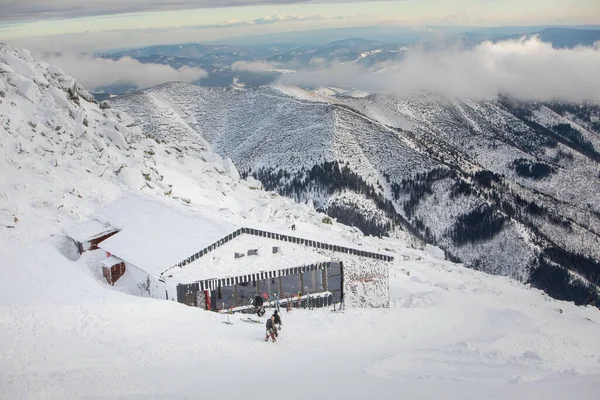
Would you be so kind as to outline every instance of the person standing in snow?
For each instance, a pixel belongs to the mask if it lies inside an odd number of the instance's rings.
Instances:
[[[275,296],[274,297],[275,306],[278,313],[280,310],[280,306],[279,297],[277,293],[275,292],[273,296]]]
[[[275,336],[278,337],[278,330],[281,330],[281,327],[282,323],[281,318],[277,310],[275,310],[273,316],[272,314],[272,318],[274,318],[274,321],[273,326],[275,330]]]
[[[261,296],[257,294],[254,300],[254,308],[255,306],[254,312],[260,317],[262,317],[266,311],[264,307],[263,306],[263,300]]]
[[[265,341],[268,342],[269,338],[270,336],[272,340],[274,343],[276,340],[276,329],[274,321],[275,321],[275,318],[276,317],[272,316],[267,320],[266,325],[266,334]]]

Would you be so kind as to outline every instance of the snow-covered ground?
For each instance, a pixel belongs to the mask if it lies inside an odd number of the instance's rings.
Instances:
[[[231,161],[184,143],[164,143],[145,138],[129,117],[117,110],[100,109],[74,81],[50,66],[35,63],[26,52],[18,53],[0,44],[0,352],[0,398],[12,399],[293,399],[322,398],[457,399],[595,399],[600,388],[600,315],[597,309],[555,301],[540,292],[505,278],[491,276],[444,261],[436,249],[410,249],[403,240],[366,238],[350,226],[322,224],[323,216],[312,208],[263,191],[255,180],[241,180]],[[347,309],[343,314],[322,310],[294,310],[283,315],[283,328],[278,343],[264,343],[264,325],[243,323],[238,315],[231,316],[232,325],[221,324],[227,317],[170,301],[132,296],[122,286],[109,287],[92,263],[105,255],[91,252],[79,258],[61,232],[61,227],[90,217],[104,205],[131,193],[162,199],[166,208],[171,203],[237,220],[245,225],[266,224],[283,229],[295,222],[298,235],[318,233],[391,253],[396,257],[390,271],[390,309]]]
[[[405,261],[396,262],[391,272],[391,309],[348,309],[343,313],[333,313],[329,309],[283,312],[283,327],[277,343],[264,343],[264,325],[243,323],[238,315],[231,316],[232,325],[221,324],[227,317],[172,302],[131,296],[114,291],[86,268],[83,260],[70,262],[48,245],[35,245],[0,255],[3,275],[0,285],[0,376],[1,398],[20,399],[112,398],[127,399],[248,399],[367,398],[371,396],[389,399],[595,399],[600,388],[600,317],[596,309],[556,302],[507,278],[489,276],[451,264],[415,250],[404,249]]]

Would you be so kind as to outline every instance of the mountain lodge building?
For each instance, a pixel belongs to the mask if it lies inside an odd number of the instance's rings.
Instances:
[[[98,220],[122,228],[99,243],[98,247],[106,252],[107,258],[101,261],[104,276],[110,284],[117,284],[123,275],[129,275],[128,282],[135,281],[140,295],[170,300],[215,311],[245,309],[257,294],[269,301],[276,297],[282,302],[304,302],[309,295],[316,307],[342,302],[359,307],[389,307],[389,279],[386,263],[393,261],[392,255],[354,247],[350,242],[335,233],[310,233],[289,230],[254,221],[245,221],[246,226],[181,206],[164,205],[157,201],[134,196],[120,199],[106,207],[98,216]]]

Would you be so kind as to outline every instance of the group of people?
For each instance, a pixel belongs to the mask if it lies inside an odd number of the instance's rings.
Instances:
[[[281,328],[282,323],[281,318],[279,314],[279,300],[276,294],[274,295],[275,301],[276,309],[271,317],[267,319],[266,324],[266,334],[265,341],[268,341],[270,337],[274,343],[278,336],[278,332]],[[257,294],[253,302],[255,310],[258,316],[263,316],[266,310],[263,305],[263,298]]]
[[[275,310],[272,316],[267,320],[266,325],[266,334],[265,341],[268,342],[270,337],[274,343],[278,335],[278,331],[281,330],[281,318],[277,310]]]

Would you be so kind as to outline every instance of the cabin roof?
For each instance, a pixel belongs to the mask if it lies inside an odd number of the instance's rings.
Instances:
[[[279,253],[268,257],[281,259],[272,265],[247,260],[235,260],[234,265],[227,261],[222,266],[212,266],[207,269],[206,278],[213,277],[223,267],[223,274],[232,274],[238,265],[244,272],[254,269],[253,273],[265,268],[275,269],[298,266],[307,263],[321,262],[331,260],[310,247],[270,238],[241,233],[256,229],[266,233],[284,235],[309,241],[329,244],[355,250],[383,254],[387,253],[366,248],[353,242],[352,238],[344,237],[331,226],[319,227],[312,224],[298,224],[302,230],[293,231],[286,226],[216,215],[200,209],[186,206],[170,199],[153,198],[139,195],[131,195],[117,200],[105,207],[95,217],[121,230],[101,243],[99,247],[154,276],[167,275],[174,275],[174,270],[196,270],[192,264],[202,265],[205,259],[224,259],[218,251],[222,247],[216,246],[208,252],[199,253],[214,244],[225,245],[229,249],[228,240],[232,239],[236,243],[250,243],[255,239],[268,246],[279,246],[283,249],[292,246],[301,259],[289,260]],[[204,278],[204,273],[194,272],[195,280]],[[224,249],[230,253],[233,258],[233,251]]]
[[[119,264],[123,262],[123,260],[119,258],[114,256],[111,256],[105,259],[100,262],[102,266],[109,268],[113,267],[115,265]]]
[[[181,268],[175,268],[164,274],[179,282],[186,283],[210,279],[219,279],[279,270],[332,261],[332,259],[308,247],[302,245],[290,243],[284,243],[270,239],[251,235],[241,235],[204,256]],[[248,255],[248,250],[258,250],[258,255]],[[273,254],[273,247],[279,247],[279,252]],[[240,258],[236,258],[234,253],[245,254]]]
[[[209,245],[235,231],[238,227],[199,211],[195,212],[181,204],[171,201],[167,203],[158,199],[146,198],[135,195],[117,200],[100,211],[99,216],[113,224],[122,228],[121,231],[100,243],[99,247],[113,254],[153,275],[157,275]]]
[[[85,242],[93,240],[117,231],[118,230],[106,222],[102,222],[96,219],[91,219],[86,221],[74,223],[62,229],[63,233],[69,237],[79,242]]]

